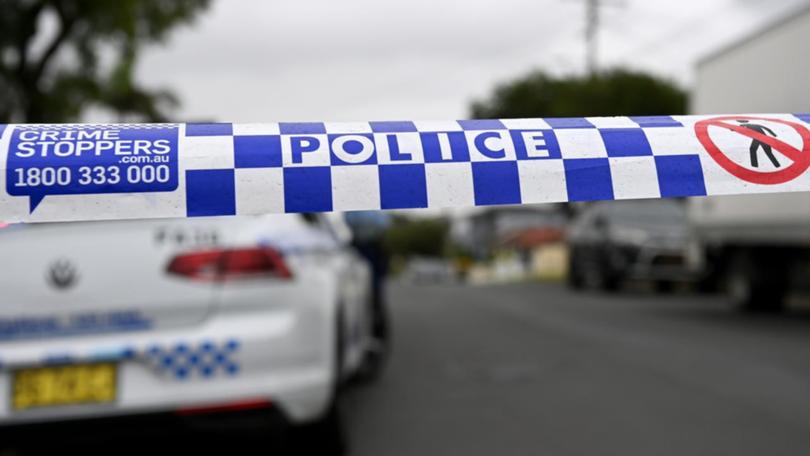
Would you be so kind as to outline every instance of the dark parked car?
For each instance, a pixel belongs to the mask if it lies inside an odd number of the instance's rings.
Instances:
[[[688,228],[685,208],[681,201],[671,200],[650,200],[646,201],[613,201],[592,203],[580,212],[570,227],[568,238],[570,252],[568,282],[572,288],[592,287],[608,290],[616,290],[625,279],[637,279],[654,281],[658,290],[668,290],[674,282],[689,279],[685,258],[688,241]]]

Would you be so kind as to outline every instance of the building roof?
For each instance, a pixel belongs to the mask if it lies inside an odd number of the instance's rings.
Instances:
[[[503,238],[500,244],[507,247],[514,247],[522,249],[527,249],[550,243],[561,241],[564,237],[564,230],[557,228],[528,228],[511,233]]]

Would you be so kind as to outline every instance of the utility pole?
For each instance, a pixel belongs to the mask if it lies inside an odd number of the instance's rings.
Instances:
[[[611,2],[610,0],[583,0],[585,3],[585,25],[584,34],[586,49],[586,70],[589,76],[594,76],[598,71],[598,32],[600,25],[600,11],[602,6],[622,6],[623,2],[619,0]]]
[[[597,33],[599,25],[599,16],[600,0],[585,0],[585,33],[586,55],[586,69],[589,76],[595,76],[597,69],[597,55],[598,51],[597,44]]]

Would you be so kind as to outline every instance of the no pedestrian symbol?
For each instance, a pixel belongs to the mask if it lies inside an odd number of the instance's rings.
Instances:
[[[726,116],[705,119],[694,124],[697,137],[712,158],[723,168],[734,176],[751,183],[769,185],[789,182],[804,173],[810,166],[810,130],[800,123],[774,118],[742,116]],[[730,130],[750,140],[750,161],[752,167],[758,168],[760,161],[771,163],[776,170],[764,171],[749,168],[729,158],[729,151],[722,150],[712,139],[709,132],[710,126]],[[793,129],[801,138],[802,144],[800,149],[777,138],[776,132],[761,123],[782,125]]]

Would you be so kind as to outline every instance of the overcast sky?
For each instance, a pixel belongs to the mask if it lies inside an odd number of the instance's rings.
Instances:
[[[286,0],[282,1],[214,0],[212,8],[192,26],[178,30],[164,46],[146,50],[138,70],[140,79],[150,86],[171,87],[183,103],[176,116],[180,120],[271,121],[319,120],[443,119],[467,117],[469,101],[487,95],[495,84],[537,68],[560,74],[582,73],[584,65],[584,0],[419,0],[397,1],[363,0]],[[601,17],[599,62],[601,67],[621,65],[650,71],[688,87],[692,80],[694,62],[703,55],[749,33],[801,5],[804,0],[605,0]]]

